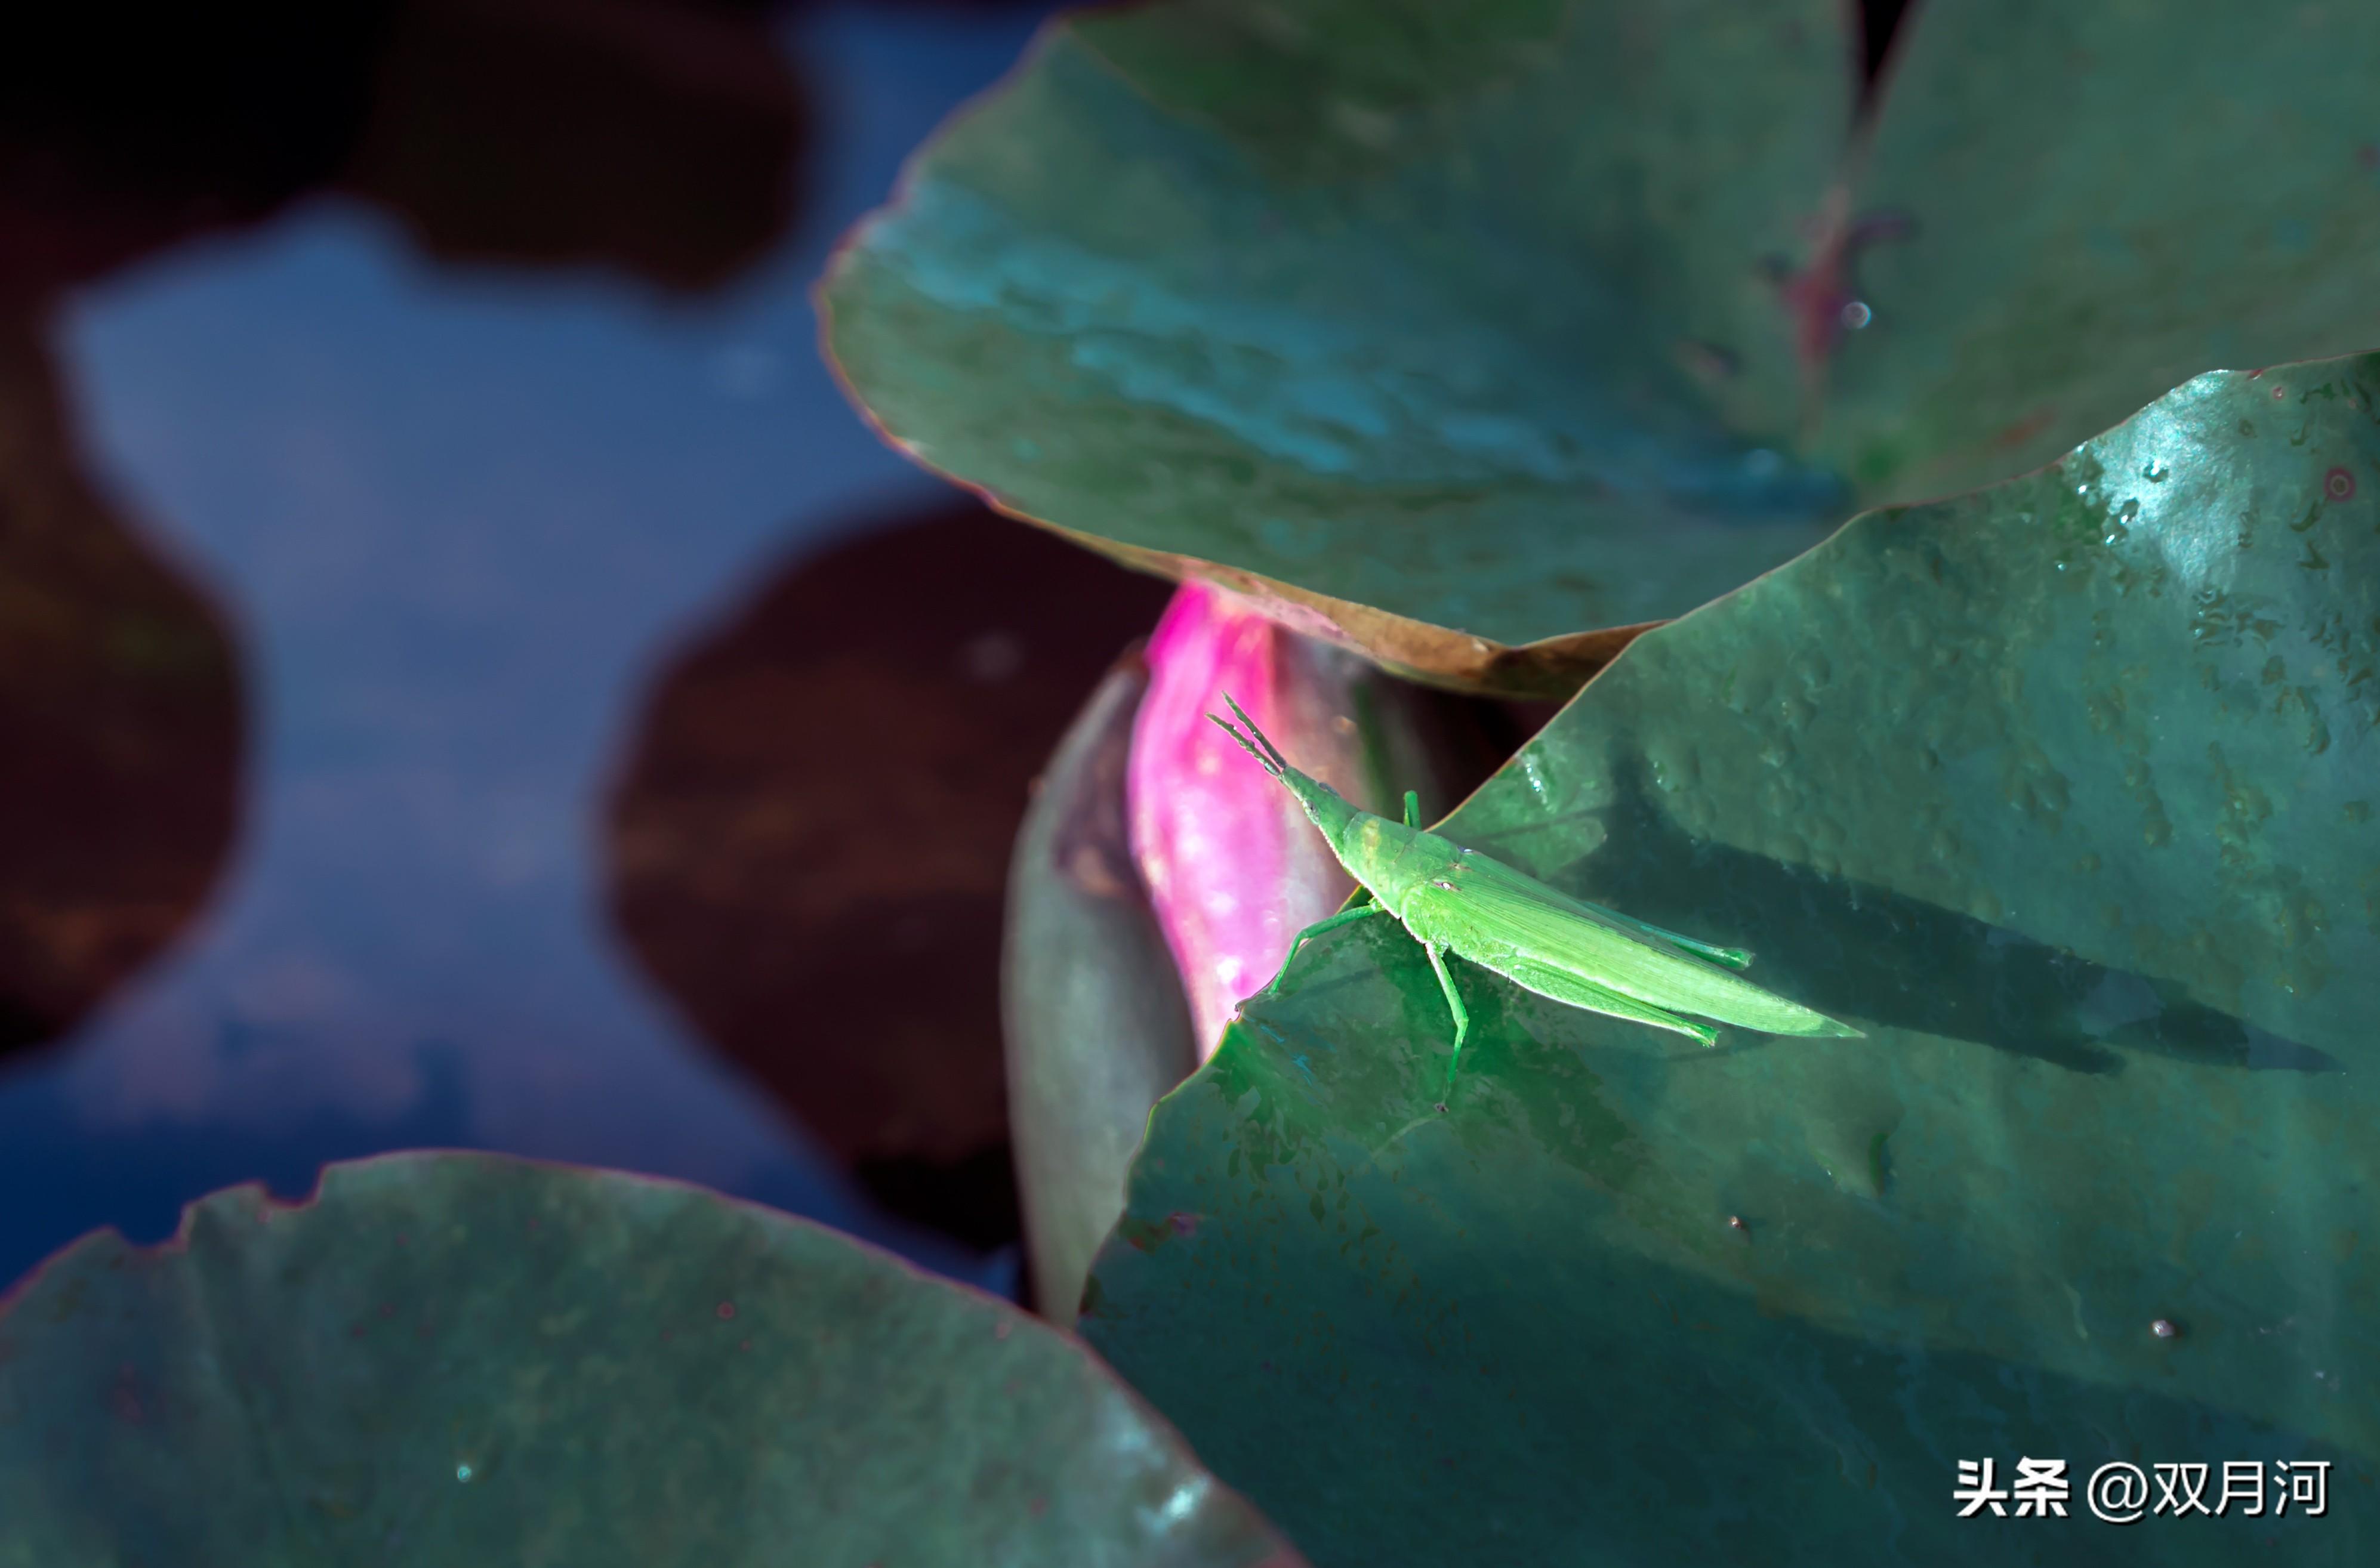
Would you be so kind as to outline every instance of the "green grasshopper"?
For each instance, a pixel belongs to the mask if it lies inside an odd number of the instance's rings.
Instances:
[[[1208,716],[1293,793],[1367,899],[1299,932],[1265,995],[1276,995],[1289,961],[1305,941],[1340,925],[1383,913],[1393,914],[1424,947],[1454,1019],[1456,1057],[1468,1032],[1468,1017],[1446,964],[1451,952],[1557,1002],[1692,1036],[1706,1047],[1716,1043],[1718,1030],[1679,1015],[1685,1012],[1774,1034],[1859,1038],[1863,1032],[1739,978],[1752,957],[1742,949],[1711,946],[1570,897],[1509,866],[1419,827],[1417,794],[1406,791],[1402,825],[1354,807],[1330,788],[1292,766],[1227,693],[1224,699],[1247,733],[1212,713]]]

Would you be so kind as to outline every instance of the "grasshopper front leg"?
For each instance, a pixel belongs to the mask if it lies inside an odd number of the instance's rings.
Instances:
[[[1342,911],[1307,926],[1295,936],[1276,974],[1263,993],[1268,997],[1277,995],[1290,962],[1306,940],[1342,925],[1386,911],[1378,902],[1367,902],[1351,909]]]

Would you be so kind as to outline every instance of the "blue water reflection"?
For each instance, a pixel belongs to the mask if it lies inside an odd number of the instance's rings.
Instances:
[[[787,35],[821,114],[817,191],[794,242],[730,296],[698,307],[665,304],[624,281],[443,270],[419,261],[392,228],[348,205],[317,204],[252,237],[178,250],[85,296],[62,334],[83,438],[128,511],[227,604],[243,640],[256,732],[243,841],[202,922],[70,1041],[0,1078],[0,1284],[102,1223],[145,1241],[169,1234],[183,1201],[243,1179],[302,1195],[322,1162],[407,1146],[472,1146],[681,1176],[821,1218],[956,1275],[1013,1291],[1014,1255],[982,1258],[872,1213],[766,1102],[699,1047],[617,950],[599,907],[596,810],[650,669],[754,570],[940,488],[879,445],[818,361],[808,289],[837,233],[889,188],[900,160],[950,109],[1012,63],[1036,22],[1030,9],[938,12],[851,6],[815,12]]]

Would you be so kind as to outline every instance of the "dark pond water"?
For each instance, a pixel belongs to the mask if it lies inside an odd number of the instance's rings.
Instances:
[[[214,600],[241,663],[246,741],[237,831],[195,918],[58,1038],[0,1064],[0,1286],[87,1228],[113,1224],[141,1241],[168,1235],[187,1200],[244,1179],[302,1196],[322,1163],[411,1146],[470,1146],[685,1177],[822,1219],[1003,1293],[1015,1287],[1014,1248],[987,1252],[882,1213],[752,1080],[695,1038],[680,1009],[628,957],[604,907],[601,814],[658,669],[772,571],[951,493],[880,446],[847,406],[819,360],[808,292],[835,235],[890,188],[899,161],[948,112],[1012,63],[1039,18],[1033,7],[822,7],[777,23],[815,113],[813,183],[790,237],[725,289],[690,303],[600,271],[467,268],[431,262],[379,208],[346,199],[311,199],[248,231],[172,246],[69,295],[49,327],[70,431],[97,486],[137,536]]]

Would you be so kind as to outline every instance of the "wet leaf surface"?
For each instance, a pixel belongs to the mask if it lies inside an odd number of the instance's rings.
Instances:
[[[1714,1050],[1540,1000],[1471,965],[1455,966],[1474,1031],[1442,1114],[1451,1022],[1421,950],[1388,922],[1359,923],[1307,945],[1277,1002],[1252,1004],[1213,1063],[1158,1107],[1123,1224],[1097,1263],[1084,1333],[1321,1563],[1507,1562],[1871,1563],[2362,1562],[2379,1532],[2380,1424],[2357,1391],[2380,1373],[2368,1212],[2380,1164],[2370,1019],[2380,1003],[2380,358],[2203,376],[2046,470],[1953,501],[1865,514],[1813,554],[1634,644],[1442,829],[1577,895],[1756,956],[1748,978],[1864,1028],[1864,1040],[1782,1040],[1728,1031]],[[2082,1504],[2082,1482],[2111,1462],[2330,1462],[2328,1515],[2100,1523]],[[1951,1496],[1959,1459],[2063,1458],[2077,1490],[2068,1519],[1959,1519]]]
[[[2365,121],[2380,24],[2353,8],[2141,10],[1943,1],[1909,18],[1872,121],[1855,126],[1855,7],[1721,0],[1649,7],[1518,0],[1472,7],[1184,0],[1079,17],[1052,30],[1010,83],[932,142],[824,284],[831,349],[866,407],[913,457],[1101,550],[1267,597],[1293,623],[1407,671],[1472,689],[1567,695],[1645,623],[1679,615],[1799,554],[1861,506],[1936,497],[2034,467],[2202,370],[2359,349],[2380,339],[2380,135]]]
[[[2033,0],[1931,0],[1911,18],[1884,89],[1857,209],[1903,228],[1847,258],[1873,324],[1844,338],[1828,374],[1826,428],[1813,454],[1848,473],[1869,500],[1913,501],[1987,483],[2049,461],[2197,374],[2362,350],[2380,341],[2380,141],[2366,85],[2380,64],[2380,13],[2362,6],[2301,6],[2280,11],[2205,4],[2153,12]],[[2157,135],[2142,136],[2142,107],[2152,101],[2171,106]]]
[[[483,1155],[430,1153],[330,1166],[314,1202],[290,1209],[237,1188],[192,1206],[176,1244],[134,1251],[110,1232],[87,1238],[47,1264],[0,1313],[0,1562],[113,1563],[572,1562],[1266,1565],[1293,1568],[1296,1560],[1079,1345],[1001,1301],[927,1276],[830,1230],[675,1184]]]

